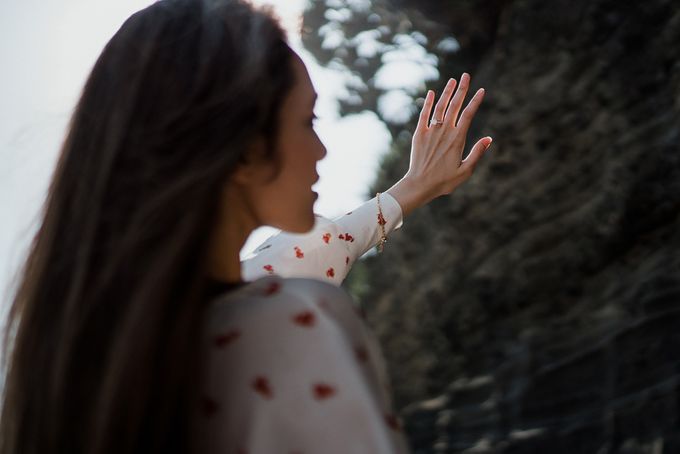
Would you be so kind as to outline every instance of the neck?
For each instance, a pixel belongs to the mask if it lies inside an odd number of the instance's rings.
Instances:
[[[238,197],[227,197],[228,202],[222,206],[228,208],[221,211],[211,244],[208,260],[208,276],[213,279],[228,283],[238,283],[243,281],[241,271],[240,252],[250,234],[258,225],[253,216],[246,208],[240,205]]]

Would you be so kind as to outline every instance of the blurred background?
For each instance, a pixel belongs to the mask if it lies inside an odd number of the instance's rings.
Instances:
[[[440,91],[448,78],[470,72],[473,90],[483,86],[487,93],[468,137],[468,145],[488,134],[495,141],[466,185],[414,212],[391,237],[383,255],[368,255],[355,265],[345,285],[363,304],[387,358],[395,401],[414,453],[680,453],[680,127],[680,4],[673,0],[649,0],[645,2],[541,0],[289,0],[274,3],[319,92],[317,130],[330,152],[320,166],[316,211],[330,218],[341,214],[394,183],[407,169],[411,138],[426,89]],[[0,210],[0,282],[7,296],[11,277],[29,241],[66,125],[84,79],[103,45],[129,14],[151,2],[123,0],[117,2],[31,0],[2,5],[0,58],[6,65],[0,76]],[[267,229],[255,233],[243,251],[251,249],[273,231]]]

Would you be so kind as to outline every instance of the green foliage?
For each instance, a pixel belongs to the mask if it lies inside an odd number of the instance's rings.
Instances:
[[[436,67],[442,59],[456,49],[442,44],[454,40],[443,28],[426,19],[415,10],[395,9],[384,0],[366,2],[370,7],[361,7],[362,2],[345,0],[311,0],[305,12],[302,33],[303,44],[315,57],[320,64],[347,73],[346,89],[350,95],[340,101],[340,115],[348,115],[368,110],[376,112],[387,125],[394,138],[402,131],[413,131],[413,121],[395,123],[381,116],[378,107],[379,97],[390,90],[376,86],[378,70],[388,61],[400,58],[395,52],[401,51],[410,52],[410,59],[417,64],[432,66],[435,75],[428,80],[437,80]],[[424,81],[417,87],[405,87],[414,101],[424,96],[426,86]],[[411,113],[416,113],[416,109],[412,109]]]

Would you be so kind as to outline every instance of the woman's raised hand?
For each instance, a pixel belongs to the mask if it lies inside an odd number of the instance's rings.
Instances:
[[[432,113],[435,95],[432,89],[428,91],[413,138],[409,168],[404,178],[387,191],[400,203],[404,216],[414,209],[442,195],[449,194],[471,176],[478,161],[493,139],[488,136],[478,140],[473,146],[466,159],[462,159],[468,130],[484,96],[484,89],[479,89],[461,113],[461,109],[470,84],[470,76],[464,72],[457,89],[455,79],[449,80]],[[433,119],[428,123],[431,113]]]

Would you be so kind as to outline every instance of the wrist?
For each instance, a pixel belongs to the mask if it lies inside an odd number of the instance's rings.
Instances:
[[[394,198],[399,204],[401,206],[403,217],[405,217],[417,208],[429,202],[433,198],[423,191],[423,187],[410,177],[406,175],[386,191],[384,191]]]

